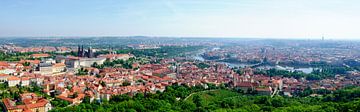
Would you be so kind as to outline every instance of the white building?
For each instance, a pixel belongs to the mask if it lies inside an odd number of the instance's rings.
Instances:
[[[7,78],[10,76],[6,74],[0,74],[0,83],[2,83],[7,82]]]
[[[70,68],[74,68],[87,67],[91,67],[91,65],[95,63],[95,62],[100,65],[104,63],[106,60],[106,58],[83,58],[74,57],[70,58],[67,58],[65,62],[66,66]]]
[[[0,74],[12,74],[16,72],[16,70],[15,69],[5,68],[6,69],[1,69],[0,72]]]
[[[132,57],[135,57],[133,55],[129,54],[105,54],[97,56],[100,58],[105,58],[111,60],[119,60],[117,59],[123,60],[127,60]]]
[[[7,81],[8,79],[8,85],[9,87],[13,87],[19,84],[20,82],[20,78],[13,76],[9,76],[11,77],[8,77]]]
[[[41,75],[51,75],[53,72],[52,64],[50,63],[40,63],[39,72]]]
[[[21,80],[21,86],[29,86],[30,84],[30,79],[26,77],[22,77]]]
[[[58,73],[65,72],[66,68],[66,65],[63,63],[55,63],[54,65],[53,63],[52,70],[53,73]]]
[[[48,76],[52,75],[56,75],[60,74],[65,73],[66,69],[66,65],[63,63],[53,63],[55,64],[47,63],[41,63],[39,69],[38,73],[40,73],[42,75],[48,75]]]

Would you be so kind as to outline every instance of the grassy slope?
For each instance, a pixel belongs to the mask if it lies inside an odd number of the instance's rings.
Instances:
[[[196,94],[200,96],[202,97],[200,98],[202,98],[204,102],[202,102],[206,105],[210,105],[208,104],[212,102],[220,101],[226,98],[235,97],[241,95],[241,94],[228,90],[221,89],[219,90],[218,90],[202,92],[195,93],[195,94],[191,96],[187,99],[185,100],[192,102],[193,96]]]

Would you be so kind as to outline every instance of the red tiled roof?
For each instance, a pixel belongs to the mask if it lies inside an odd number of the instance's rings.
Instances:
[[[0,77],[6,77],[10,75],[4,74],[0,74]]]
[[[11,65],[7,63],[8,62],[0,61],[0,66],[7,67]]]
[[[63,63],[56,63],[52,66],[55,67],[62,67],[67,66]]]
[[[20,80],[20,78],[14,76],[10,76],[9,78],[8,76],[8,81]]]
[[[49,57],[51,55],[47,54],[32,54],[32,57]]]
[[[23,66],[23,64],[19,63],[17,63],[16,66],[18,67],[19,66]]]
[[[27,77],[21,77],[21,80],[29,80],[31,78]]]
[[[264,88],[256,88],[257,91],[271,91],[270,88],[266,87]]]
[[[69,56],[66,58],[73,60],[79,60],[80,58],[81,57]]]
[[[8,98],[6,98],[2,100],[7,110],[23,109],[22,110],[22,111],[26,111],[30,110],[34,108],[43,107],[48,103],[48,100],[44,99],[36,100],[38,99],[32,99],[37,103],[33,103],[21,105],[17,105],[16,106],[15,101],[12,101]]]
[[[253,84],[250,82],[241,82],[236,84],[238,85],[236,86],[243,87],[253,87]]]

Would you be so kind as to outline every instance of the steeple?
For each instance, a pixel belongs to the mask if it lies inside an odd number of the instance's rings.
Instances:
[[[93,58],[93,54],[92,47],[89,47],[88,50],[88,58]]]
[[[82,44],[81,53],[81,57],[84,57],[85,55],[84,46]]]
[[[78,46],[78,57],[81,57],[82,52],[81,54],[81,48],[79,44]]]

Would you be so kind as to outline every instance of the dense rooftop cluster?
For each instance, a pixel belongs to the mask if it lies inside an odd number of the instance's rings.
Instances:
[[[306,96],[303,92],[308,90],[317,91],[333,91],[350,86],[359,86],[360,73],[355,70],[347,70],[348,65],[341,63],[351,59],[356,60],[358,57],[358,52],[352,48],[320,48],[316,47],[312,48],[300,47],[275,47],[254,46],[244,47],[240,46],[226,47],[205,52],[203,57],[213,59],[203,61],[195,60],[186,56],[178,57],[178,53],[180,50],[186,54],[194,53],[196,48],[183,49],[177,45],[173,48],[171,44],[163,48],[156,46],[147,46],[129,45],[136,49],[125,49],[131,52],[116,53],[122,49],[115,50],[113,49],[105,49],[105,52],[90,48],[85,52],[84,49],[58,46],[59,47],[20,47],[9,45],[2,46],[2,50],[14,57],[14,60],[8,61],[0,61],[0,84],[6,86],[8,90],[1,90],[2,93],[10,94],[15,97],[4,96],[2,100],[7,111],[48,111],[54,108],[77,105],[83,103],[84,99],[89,99],[89,102],[100,102],[109,101],[112,97],[122,95],[136,96],[138,93],[145,94],[153,94],[165,92],[167,87],[183,85],[187,87],[193,87],[200,86],[206,89],[211,88],[214,86],[230,89],[245,94],[249,94],[264,95],[273,97],[279,95],[291,97],[296,96]],[[294,64],[294,62],[308,63],[317,62],[325,62],[331,64],[340,64],[346,68],[335,69],[336,73],[325,68],[319,68],[317,73],[307,74],[296,71],[286,71],[282,73],[271,69],[261,69],[254,67],[234,67],[216,61],[235,61],[248,63],[275,64]],[[21,90],[25,88],[33,89],[35,86],[42,90],[31,92]],[[13,91],[14,88],[19,88],[19,98]],[[322,96],[315,93],[309,93],[307,96]],[[66,105],[59,106],[59,101],[67,102]],[[313,78],[315,75],[322,75],[322,77]],[[177,100],[184,100],[183,97],[178,97]],[[153,49],[148,49],[148,47],[157,47]],[[16,54],[22,52],[26,54]],[[5,56],[9,55],[4,53]]]

